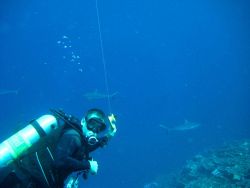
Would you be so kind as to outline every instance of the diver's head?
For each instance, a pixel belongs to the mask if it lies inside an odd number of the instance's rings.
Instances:
[[[90,145],[94,145],[97,141],[98,143],[97,134],[103,132],[106,128],[107,127],[105,121],[105,115],[103,111],[99,109],[93,108],[95,109],[90,109],[82,119],[81,121],[83,133],[87,140]]]

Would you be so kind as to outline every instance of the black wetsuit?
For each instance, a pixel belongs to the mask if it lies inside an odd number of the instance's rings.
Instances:
[[[97,144],[93,145],[89,145],[83,137],[78,131],[82,129],[77,130],[71,129],[73,128],[68,129],[66,128],[61,137],[59,141],[55,150],[54,156],[55,160],[53,166],[54,166],[57,178],[57,183],[58,187],[63,187],[63,183],[64,181],[70,173],[77,171],[87,171],[90,169],[90,165],[88,161],[92,158],[89,155],[89,153],[107,144],[108,138],[105,136],[101,138],[97,139],[100,141]]]
[[[89,156],[88,145],[83,142],[80,135],[76,130],[70,129],[66,130],[60,139],[55,151],[54,156],[55,162],[54,160],[53,166],[55,170],[55,173],[57,181],[57,186],[62,187],[64,181],[70,173],[75,172],[73,171],[89,170],[90,166],[89,161],[88,163]]]
[[[86,172],[90,169],[90,165],[88,161],[92,158],[90,158],[89,153],[106,144],[108,140],[105,136],[99,139],[98,143],[94,145],[89,145],[86,141],[81,132],[81,126],[78,122],[74,127],[74,129],[70,126],[66,124],[64,129],[60,137],[53,153],[54,160],[50,166],[51,166],[53,178],[49,178],[55,180],[55,182],[49,182],[50,186],[45,182],[42,176],[34,176],[34,173],[30,172],[27,174],[21,174],[22,177],[24,175],[25,178],[20,178],[18,174],[12,174],[8,175],[2,183],[0,183],[0,188],[2,188],[3,185],[9,188],[22,188],[30,186],[30,188],[63,188],[65,180],[70,173],[77,171],[86,171]],[[25,171],[20,170],[22,171],[18,173],[25,173]],[[31,165],[30,169],[34,168]]]

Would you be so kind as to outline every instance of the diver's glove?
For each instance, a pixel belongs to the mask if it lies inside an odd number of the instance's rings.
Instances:
[[[89,160],[90,168],[90,173],[93,175],[97,174],[98,168],[98,164],[96,160],[95,162],[92,158],[92,160]]]
[[[110,122],[110,126],[109,131],[106,136],[109,138],[110,138],[114,137],[117,131],[116,124],[116,119],[114,115],[115,114],[112,114],[108,116],[109,122]]]

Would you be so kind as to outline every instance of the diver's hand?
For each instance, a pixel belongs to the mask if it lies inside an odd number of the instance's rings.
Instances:
[[[108,138],[114,137],[117,131],[116,124],[116,119],[114,115],[115,114],[112,114],[108,116],[108,118],[110,122],[110,128],[108,133],[107,134]]]
[[[89,160],[90,168],[90,173],[93,175],[97,174],[98,168],[98,164],[96,160],[95,162],[92,158],[92,160]]]
[[[106,135],[109,139],[110,138],[114,137],[117,131],[116,127],[114,126],[112,126],[109,131]]]

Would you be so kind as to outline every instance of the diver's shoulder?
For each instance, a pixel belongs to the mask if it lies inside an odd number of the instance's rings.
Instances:
[[[76,136],[80,136],[79,132],[74,129],[67,129],[64,131],[64,135],[69,135]]]

